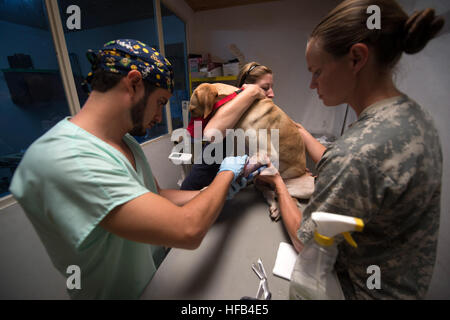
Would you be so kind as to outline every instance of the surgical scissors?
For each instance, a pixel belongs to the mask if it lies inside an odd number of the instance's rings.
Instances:
[[[252,266],[253,271],[254,271],[260,280],[258,290],[256,295],[256,299],[261,300],[270,300],[271,298],[271,292],[269,291],[266,272],[265,271],[261,258],[257,259],[257,263],[253,263]]]

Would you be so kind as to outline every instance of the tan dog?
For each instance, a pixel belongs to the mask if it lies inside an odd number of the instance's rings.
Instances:
[[[262,99],[254,102],[247,110],[239,120],[234,129],[242,128],[244,131],[251,129],[258,131],[260,129],[267,129],[267,141],[271,142],[270,129],[279,129],[279,150],[277,150],[269,142],[266,149],[271,162],[279,164],[279,171],[288,188],[289,193],[296,198],[305,199],[309,198],[314,189],[314,180],[306,171],[305,145],[301,136],[294,122],[270,99]],[[191,113],[192,117],[201,117],[206,118],[212,112],[214,104],[239,89],[235,87],[220,83],[209,84],[205,83],[197,87],[193,93],[190,102],[189,110]],[[270,206],[270,214],[273,219],[278,220],[280,213],[275,198],[275,192],[266,188],[262,188],[264,195]]]

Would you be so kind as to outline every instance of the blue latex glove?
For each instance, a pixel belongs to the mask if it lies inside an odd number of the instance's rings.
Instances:
[[[234,181],[232,182],[227,195],[226,199],[229,200],[233,198],[241,189],[246,187],[248,182],[249,181],[245,178],[243,177],[238,181]]]
[[[218,172],[219,173],[223,171],[232,171],[234,175],[234,177],[232,183],[234,183],[243,170],[247,160],[248,156],[249,155],[243,155],[245,156],[230,157],[226,157],[222,162]]]

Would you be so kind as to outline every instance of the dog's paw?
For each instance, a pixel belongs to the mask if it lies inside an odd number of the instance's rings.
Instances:
[[[271,219],[276,222],[277,221],[281,218],[281,214],[279,209],[278,206],[274,205],[276,206],[272,206],[269,208],[270,216]]]

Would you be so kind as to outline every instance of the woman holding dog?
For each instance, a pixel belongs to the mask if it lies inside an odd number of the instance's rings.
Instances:
[[[341,241],[339,245],[339,255],[336,262],[336,269],[346,299],[422,299],[426,295],[435,263],[439,225],[442,170],[442,154],[438,133],[428,112],[395,86],[393,79],[393,71],[403,52],[413,54],[421,51],[443,26],[443,18],[435,17],[434,10],[427,9],[408,16],[395,1],[381,0],[346,0],[329,13],[313,30],[306,47],[306,62],[312,77],[310,88],[316,91],[326,107],[349,103],[359,118],[338,140],[325,150],[304,128],[299,128],[304,138],[307,150],[318,163],[315,191],[304,211],[300,212],[294,204],[280,176],[260,176],[256,178],[274,186],[278,196],[282,217],[287,228],[297,231],[298,238],[294,244],[298,251],[311,239],[315,227],[310,217],[313,212],[320,211],[358,217],[365,222],[364,231],[353,236],[358,245],[356,249]],[[381,29],[366,29],[367,7],[376,4],[381,10]],[[379,266],[381,274],[381,289],[368,289],[368,266]]]
[[[226,129],[233,128],[244,113],[256,100],[266,98],[274,98],[273,85],[273,75],[272,70],[267,67],[254,62],[250,62],[241,69],[238,78],[238,87],[245,89],[232,100],[219,108],[204,129],[204,135],[208,137],[208,131],[212,129],[219,130],[225,138]],[[181,188],[183,190],[199,190],[209,185],[213,180],[219,170],[220,164],[210,164],[203,163],[199,164],[194,164],[189,175],[183,182]],[[223,154],[226,154],[225,149],[226,143],[224,138],[223,145],[224,147]],[[236,192],[240,191],[237,188]]]

